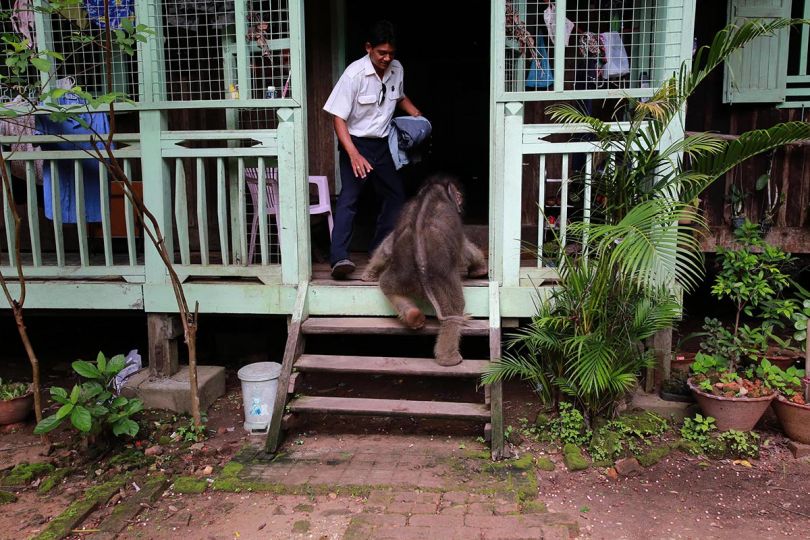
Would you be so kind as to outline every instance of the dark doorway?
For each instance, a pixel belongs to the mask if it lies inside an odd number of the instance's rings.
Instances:
[[[439,171],[451,173],[458,176],[464,185],[467,197],[466,223],[487,224],[488,217],[489,143],[490,139],[489,112],[489,53],[490,11],[487,3],[458,3],[451,20],[438,15],[436,1],[419,0],[385,6],[366,0],[346,1],[346,66],[365,54],[364,45],[369,27],[378,19],[389,19],[397,30],[397,58],[405,69],[405,92],[432,123],[433,129],[430,145],[423,163],[403,169],[409,192],[414,192],[424,175]]]

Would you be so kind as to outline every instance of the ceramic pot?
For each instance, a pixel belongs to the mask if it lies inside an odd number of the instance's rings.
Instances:
[[[690,367],[694,360],[696,353],[694,352],[680,352],[672,354],[670,367],[672,372],[678,371],[683,372],[688,372]]]
[[[771,362],[771,364],[775,365],[784,371],[789,367],[795,364],[798,358],[800,358],[795,355],[791,355],[787,353],[776,352],[776,348],[773,352],[768,352],[764,357]]]
[[[718,430],[723,431],[732,429],[740,431],[751,431],[764,413],[774,398],[774,395],[756,398],[731,398],[719,396],[704,392],[695,385],[691,377],[687,382],[692,391],[698,404],[705,415],[715,418]]]
[[[776,414],[784,431],[789,438],[797,442],[805,444],[810,444],[810,406],[796,404],[779,395],[773,402],[773,407]]]
[[[33,408],[34,398],[33,392],[29,392],[28,394],[14,399],[4,401],[0,401],[0,425],[19,423],[25,420]]]

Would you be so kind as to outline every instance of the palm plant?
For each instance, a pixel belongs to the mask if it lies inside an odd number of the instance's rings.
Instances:
[[[713,69],[723,64],[731,54],[758,37],[771,34],[781,28],[810,21],[783,19],[764,24],[756,20],[720,30],[709,47],[700,48],[691,65],[685,62],[677,74],[666,81],[646,103],[632,98],[621,101],[618,111],[630,117],[627,123],[609,123],[588,115],[567,103],[548,108],[552,118],[560,123],[585,125],[608,158],[602,170],[589,179],[593,193],[604,196],[603,219],[570,224],[568,239],[583,246],[578,257],[561,250],[560,281],[549,302],[540,305],[531,325],[512,336],[507,343],[509,352],[501,362],[493,363],[481,379],[485,384],[518,376],[534,384],[544,404],[553,406],[564,393],[589,416],[614,413],[617,400],[636,384],[638,373],[652,358],[641,342],[658,331],[672,326],[680,311],[673,285],[689,290],[702,278],[703,268],[699,237],[706,226],[690,203],[718,178],[748,158],[796,140],[810,138],[810,123],[790,122],[742,134],[737,140],[723,140],[704,132],[674,140],[673,133],[680,132],[688,98]]]

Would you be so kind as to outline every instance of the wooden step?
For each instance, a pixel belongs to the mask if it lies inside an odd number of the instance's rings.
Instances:
[[[490,420],[490,411],[486,405],[477,403],[425,401],[393,400],[381,399],[326,397],[303,396],[291,401],[288,405],[290,412],[307,413],[323,413],[376,416],[395,416],[458,419],[485,421]]]
[[[302,323],[301,329],[304,334],[368,334],[391,335],[426,335],[438,333],[439,323],[435,318],[429,318],[423,328],[419,330],[411,330],[395,317],[310,317]],[[489,322],[485,319],[469,319],[462,328],[462,335],[479,336],[487,336],[489,332]]]
[[[295,363],[295,368],[301,371],[352,373],[413,376],[477,377],[481,375],[486,367],[490,362],[486,360],[464,360],[456,366],[445,367],[437,364],[433,358],[386,357],[376,356],[346,356],[307,354],[302,354]]]

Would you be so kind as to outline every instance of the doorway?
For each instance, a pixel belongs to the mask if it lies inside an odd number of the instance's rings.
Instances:
[[[405,71],[405,92],[413,102],[432,123],[433,132],[422,162],[402,169],[409,195],[415,192],[424,176],[436,172],[445,172],[458,176],[466,192],[465,223],[488,224],[489,147],[491,132],[489,113],[490,12],[488,3],[458,3],[452,19],[436,15],[436,2],[420,0],[382,6],[376,1],[352,0],[346,2],[346,65],[363,56],[368,29],[377,19],[389,19],[397,31],[397,57]]]

